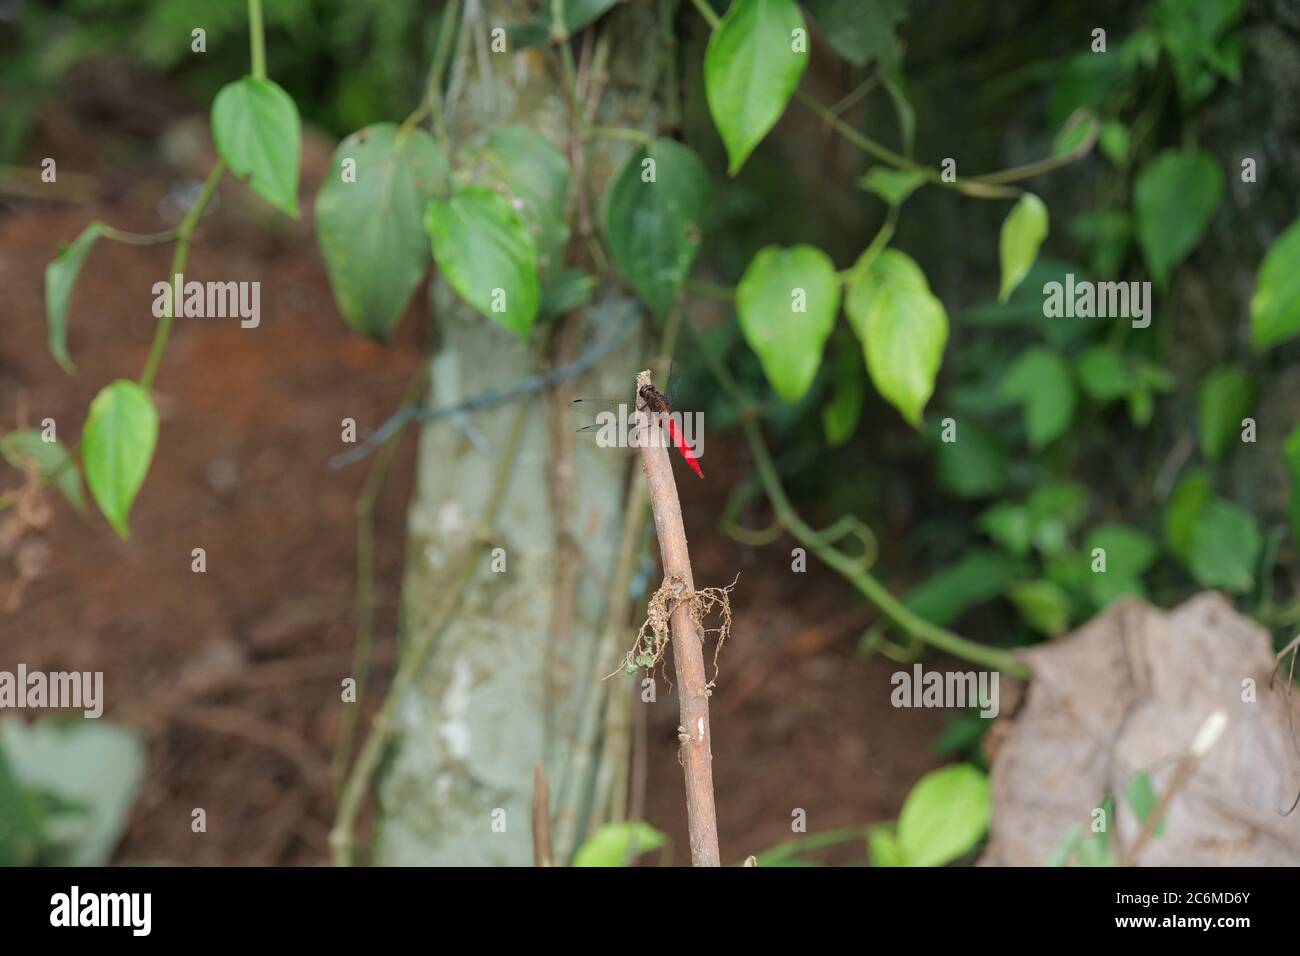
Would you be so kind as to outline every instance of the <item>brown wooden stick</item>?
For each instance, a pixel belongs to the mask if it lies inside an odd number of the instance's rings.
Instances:
[[[711,726],[709,720],[708,693],[701,636],[692,617],[690,600],[677,602],[671,616],[671,639],[679,700],[681,726],[679,758],[684,770],[691,859],[694,866],[721,866],[711,765]],[[686,595],[694,592],[693,576],[669,450],[665,442],[650,440],[650,417],[638,399],[638,420],[642,462],[650,493],[652,511],[667,586],[680,586]],[[638,396],[642,386],[651,384],[651,373],[647,370],[637,375]]]
[[[552,865],[552,856],[550,827],[549,788],[540,764],[535,763],[532,816],[535,867],[547,867]]]

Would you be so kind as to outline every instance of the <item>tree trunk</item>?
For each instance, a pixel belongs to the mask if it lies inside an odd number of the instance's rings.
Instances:
[[[601,772],[607,694],[618,695],[609,711],[616,719],[630,706],[625,682],[599,679],[618,666],[625,648],[600,641],[621,537],[628,456],[575,435],[563,388],[454,420],[439,420],[421,430],[416,483],[408,519],[408,556],[403,599],[403,648],[432,627],[442,631],[414,691],[398,706],[396,744],[381,777],[375,862],[387,864],[529,865],[532,861],[531,799],[535,764],[541,764],[551,787],[556,862],[565,863],[584,834],[607,813],[626,748],[608,747]],[[491,31],[518,16],[516,3],[468,0],[451,70],[446,118],[456,148],[475,148],[500,126],[519,124],[545,137],[573,159],[568,105],[555,47],[492,53]],[[599,287],[584,314],[536,326],[528,344],[464,305],[439,277],[430,293],[439,345],[431,361],[430,406],[441,407],[515,382],[537,370],[539,355],[580,355],[592,340],[593,329],[624,321],[635,304],[613,288]],[[649,4],[622,4],[590,29],[592,52],[607,43],[607,82],[595,123],[641,127],[654,107],[660,35]],[[640,326],[591,372],[573,380],[568,394],[632,398],[635,371],[644,364]],[[585,151],[590,197],[597,197],[630,145],[591,142]],[[474,561],[454,611],[441,621],[438,608],[457,584],[450,572],[468,552]],[[500,469],[508,472],[488,541],[478,538],[485,507]],[[523,408],[517,455],[506,461],[512,429]],[[570,196],[585,188],[579,172],[573,171]]]

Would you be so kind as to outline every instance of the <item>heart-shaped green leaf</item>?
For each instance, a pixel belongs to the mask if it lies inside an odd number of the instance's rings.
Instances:
[[[921,778],[906,799],[898,820],[898,843],[903,862],[909,866],[943,866],[971,850],[987,829],[990,817],[989,783],[986,774],[970,764],[959,764],[934,771]]]
[[[47,265],[45,275],[45,291],[48,332],[48,346],[52,355],[65,371],[71,373],[75,370],[68,353],[67,342],[67,323],[72,294],[81,269],[88,254],[102,232],[102,222],[94,221],[88,225],[74,241],[61,251],[57,257]]]
[[[576,851],[573,863],[574,867],[621,867],[629,865],[637,856],[666,845],[667,839],[664,834],[642,821],[623,821],[603,825]]]
[[[1300,334],[1300,219],[1277,237],[1266,254],[1258,272],[1255,291],[1250,304],[1251,324],[1253,341],[1257,349],[1265,349],[1289,340]]]
[[[533,238],[508,199],[490,188],[473,185],[459,189],[447,200],[433,199],[427,210],[425,226],[432,239],[433,256],[446,279],[464,301],[485,316],[526,339],[537,317],[540,297],[536,247]]]
[[[213,140],[219,154],[235,176],[248,179],[250,187],[272,205],[294,218],[298,216],[297,193],[301,145],[299,113],[291,97],[270,79],[246,76],[223,87],[214,100],[211,117]]]
[[[564,155],[547,139],[535,130],[517,126],[507,126],[494,131],[480,157],[487,177],[504,187],[517,201],[516,206],[536,245],[539,273],[546,274],[561,267],[565,245],[570,237],[566,217],[566,207],[569,188],[569,167]]]
[[[122,538],[128,537],[127,516],[149,469],[158,433],[158,416],[149,394],[136,383],[128,380],[117,380],[102,389],[92,402],[82,437],[82,458],[90,491],[101,511]]]
[[[1138,240],[1151,273],[1158,284],[1164,285],[1175,267],[1187,257],[1200,241],[1221,199],[1223,190],[1223,173],[1213,158],[1203,151],[1171,149],[1161,153],[1145,166],[1136,179],[1134,190]]]
[[[845,307],[849,321],[863,346],[868,371],[877,390],[914,426],[920,426],[923,409],[933,393],[948,334],[948,319],[942,303],[932,294],[923,272],[914,260],[898,250],[885,249],[866,263],[855,264],[846,294]]]
[[[667,312],[688,275],[702,239],[702,228],[709,201],[709,182],[706,168],[693,151],[678,142],[660,139],[632,153],[609,184],[604,206],[604,231],[613,259],[639,297],[658,316]]]
[[[316,236],[327,270],[336,302],[347,324],[360,333],[381,340],[388,339],[431,261],[430,250],[421,215],[434,195],[445,188],[449,165],[443,151],[424,130],[413,129],[400,139],[394,123],[372,125],[345,138],[333,154],[330,172],[317,198],[315,209]]]
[[[802,14],[793,0],[735,0],[710,39],[704,59],[705,92],[709,109],[729,156],[729,175],[735,175],[756,146],[780,118],[808,63],[806,28]],[[796,53],[797,37],[803,36],[803,44]]]
[[[820,364],[825,343],[834,325],[840,294],[839,283],[833,263],[822,251],[805,245],[786,249],[770,246],[760,250],[754,257],[737,287],[736,301],[742,335],[761,361],[766,376],[781,399],[793,405],[808,392]]]
[[[1010,294],[1019,286],[1035,262],[1040,245],[1048,233],[1048,212],[1046,207],[1036,195],[1028,193],[1021,197],[1005,219],[1001,230],[999,247],[1001,270],[999,301],[1005,303]]]

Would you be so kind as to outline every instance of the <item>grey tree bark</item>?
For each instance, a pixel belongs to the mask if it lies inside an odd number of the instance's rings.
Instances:
[[[547,410],[546,393],[525,402],[522,434],[512,463],[502,464],[519,402],[422,429],[416,481],[408,519],[408,555],[403,600],[403,648],[429,628],[444,627],[417,688],[398,706],[396,745],[380,777],[375,862],[386,864],[529,865],[532,861],[530,810],[534,764],[540,762],[550,783],[558,862],[564,862],[585,833],[607,814],[617,779],[610,762],[627,759],[624,751],[601,755],[606,694],[616,694],[615,716],[628,702],[626,683],[599,679],[616,666],[625,648],[599,641],[621,536],[628,455],[572,436],[576,424]],[[554,52],[542,48],[492,53],[491,31],[518,19],[518,4],[494,0],[469,0],[458,39],[447,99],[446,120],[456,148],[473,148],[502,125],[525,125],[567,152],[570,146],[569,108]],[[445,406],[487,389],[507,386],[537,369],[538,350],[469,309],[439,277],[430,289],[439,346],[431,361],[430,405]],[[593,27],[586,62],[604,62],[607,77],[595,123],[641,127],[655,108],[659,34],[650,3],[621,5]],[[573,386],[574,394],[631,398],[644,340],[639,331]],[[618,290],[601,286],[581,319],[576,348],[580,354],[598,324],[636,305]],[[585,152],[590,195],[597,198],[630,145],[591,141]],[[447,572],[467,549],[476,549],[475,563],[451,620],[438,621],[436,610],[451,585]],[[501,467],[510,471],[490,541],[474,540],[495,477]],[[531,342],[546,340],[546,330],[537,328]],[[584,186],[575,175],[570,194]]]

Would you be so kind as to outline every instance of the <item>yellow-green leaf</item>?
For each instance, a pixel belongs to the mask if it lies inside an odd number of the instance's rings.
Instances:
[[[540,296],[536,248],[533,238],[508,199],[492,189],[481,186],[467,186],[456,191],[447,201],[433,199],[426,213],[426,228],[432,239],[433,255],[442,273],[461,298],[480,313],[526,339],[538,315]]]
[[[760,250],[754,257],[737,287],[736,301],[742,335],[759,358],[767,378],[783,401],[794,404],[806,394],[820,366],[824,345],[834,325],[840,295],[839,282],[832,262],[822,251],[805,245],[786,249],[770,246]]]
[[[779,119],[808,64],[806,23],[794,0],[735,0],[711,36],[704,58],[705,93],[709,109],[729,156],[729,175],[735,175],[756,146]],[[796,51],[796,30],[802,35],[802,51]]]
[[[970,764],[959,764],[934,771],[922,777],[908,796],[900,813],[897,830],[898,846],[904,864],[910,866],[943,866],[970,851],[987,830],[990,814],[989,783],[986,774]]]
[[[1035,194],[1024,194],[1005,219],[1001,230],[999,247],[1001,270],[999,301],[1004,302],[1023,280],[1035,262],[1040,245],[1048,233],[1049,220],[1047,208]]]
[[[148,392],[130,380],[117,380],[102,389],[92,402],[82,437],[82,458],[90,491],[101,511],[121,537],[128,537],[127,517],[148,471],[158,435],[158,416]]]
[[[933,393],[948,334],[948,319],[941,301],[932,294],[921,268],[907,254],[886,248],[867,263],[855,265],[846,293],[845,308],[850,323],[862,344],[868,371],[877,390],[914,426],[920,426],[925,405]]]

